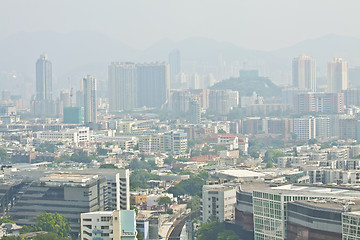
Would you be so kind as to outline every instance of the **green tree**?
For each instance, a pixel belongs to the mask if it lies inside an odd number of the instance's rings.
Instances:
[[[28,240],[24,237],[16,236],[5,236],[0,239],[4,240]]]
[[[58,148],[57,145],[54,144],[49,142],[43,142],[45,143],[41,143],[36,149],[36,151],[44,153],[47,152],[51,153],[55,153],[55,150],[56,152]]]
[[[176,159],[172,156],[170,156],[164,159],[164,164],[170,165],[175,162],[176,162]]]
[[[149,171],[156,169],[157,167],[154,161],[149,160],[147,163],[145,160],[133,159],[130,163],[128,167],[128,168],[133,170],[138,169],[145,169]]]
[[[277,163],[279,157],[282,157],[286,155],[283,152],[283,151],[276,149],[270,149],[265,152],[264,161],[266,162],[271,161]]]
[[[200,226],[197,233],[197,240],[241,240],[240,236],[235,233],[235,232],[231,230],[227,230],[226,227],[224,223],[220,223],[217,221],[210,221],[212,222],[205,223],[201,225]]]
[[[93,158],[89,156],[87,152],[79,151],[80,152],[73,153],[70,158],[71,161],[83,163],[90,163],[93,159]]]
[[[0,225],[3,223],[15,223],[15,222],[11,220],[6,217],[4,217],[0,219]]]
[[[152,180],[160,180],[160,178],[158,175],[154,174],[152,174],[143,169],[137,169],[133,171],[130,176],[130,187],[133,191],[134,190],[138,188],[148,188],[147,181]]]
[[[273,168],[274,166],[274,165],[272,161],[268,161],[266,164],[266,168]]]
[[[117,167],[113,164],[102,164],[102,166],[101,164],[99,168],[113,169],[117,169],[119,167]]]
[[[239,240],[239,237],[234,231],[230,230],[225,230],[217,234],[217,240]]]
[[[201,198],[198,196],[193,196],[187,203],[187,208],[190,208],[192,212],[193,211],[194,211],[200,208]]]
[[[66,237],[70,235],[71,230],[69,222],[61,215],[57,213],[53,213],[55,214],[45,212],[44,213],[36,217],[35,222],[35,229],[39,231],[46,231],[52,233],[54,233],[61,237]]]
[[[200,196],[202,191],[202,187],[205,183],[205,180],[197,176],[193,177],[192,177],[189,179],[183,180],[179,183],[172,187],[167,190],[170,193],[174,194],[176,197],[187,194],[192,196],[196,195]]]
[[[32,239],[37,240],[65,240],[70,238],[61,237],[59,236],[55,233],[45,233],[47,234],[42,234],[38,235],[34,238]]]
[[[7,150],[3,148],[0,148],[0,159],[3,160],[7,158],[8,158]]]
[[[201,170],[198,175],[198,176],[204,180],[207,180],[209,178],[209,174],[208,171],[205,170]]]
[[[98,146],[97,151],[98,156],[106,156],[108,152],[108,150],[100,147],[99,148]]]
[[[163,197],[159,197],[157,200],[159,206],[164,206],[165,210],[166,212],[169,206],[170,206],[172,202],[170,198],[167,196],[161,196]]]
[[[212,222],[202,224],[198,230],[197,235],[197,240],[217,240],[217,235],[223,231],[224,231],[224,226],[218,222],[214,221]]]

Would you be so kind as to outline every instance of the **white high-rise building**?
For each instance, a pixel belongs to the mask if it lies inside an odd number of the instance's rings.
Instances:
[[[294,87],[301,89],[308,89],[314,91],[316,91],[316,64],[314,59],[307,55],[303,54],[298,57],[293,59],[292,66],[292,71],[293,83]]]
[[[201,210],[202,218],[202,222],[205,223],[214,218],[221,222],[228,220],[234,220],[235,216],[236,193],[236,189],[232,186],[216,185],[204,185],[202,191],[202,206]]]
[[[109,67],[108,75],[109,85],[108,83],[109,93],[109,98],[110,110],[114,111],[125,110],[130,110],[134,109],[137,105],[137,87],[136,68],[136,64],[132,63],[121,63],[113,62]]]
[[[84,120],[85,124],[92,123],[96,123],[97,121],[97,91],[96,80],[93,76],[89,75],[87,75],[83,80],[84,103]]]
[[[328,63],[328,92],[341,92],[342,90],[346,90],[348,87],[348,63],[341,58],[334,58],[333,62]]]
[[[118,173],[114,174],[102,174],[106,177],[107,183],[107,197],[105,205],[107,211],[108,210],[130,210],[130,186],[129,175],[130,177],[129,169],[121,169]]]
[[[299,140],[305,141],[316,138],[316,125],[315,118],[313,117],[306,117],[302,118],[295,118],[294,121],[294,132],[296,135],[296,139]]]

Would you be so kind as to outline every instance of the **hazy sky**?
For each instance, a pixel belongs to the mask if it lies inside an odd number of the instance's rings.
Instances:
[[[321,36],[330,33],[360,37],[360,15],[360,0],[126,0],[1,0],[0,5],[0,39],[20,31],[29,31],[50,30],[60,32],[68,32],[76,30],[90,30],[100,32],[137,48],[144,48],[163,38],[167,38],[178,41],[193,36],[202,36],[222,41],[227,41],[243,47],[264,50],[271,50],[292,45],[300,41]]]

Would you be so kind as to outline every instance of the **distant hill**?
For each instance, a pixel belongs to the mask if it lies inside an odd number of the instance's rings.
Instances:
[[[223,76],[230,76],[237,77],[239,69],[258,69],[261,75],[269,77],[275,84],[287,84],[291,82],[291,62],[293,58],[303,53],[313,56],[317,62],[318,77],[326,76],[326,64],[335,56],[342,57],[349,62],[349,66],[360,66],[360,39],[352,37],[331,34],[314,39],[307,40],[286,48],[279,49],[275,51],[261,51],[242,48],[234,43],[224,42],[202,37],[193,37],[178,41],[163,39],[155,43],[144,50],[135,49],[119,40],[111,38],[101,33],[89,31],[77,31],[66,33],[60,33],[49,31],[40,31],[38,32],[22,32],[0,39],[0,91],[4,88],[9,88],[15,93],[24,93],[24,84],[28,85],[27,93],[32,94],[34,90],[35,78],[35,62],[41,53],[47,53],[53,64],[54,84],[54,90],[69,87],[69,82],[76,90],[79,86],[80,79],[86,74],[92,74],[106,85],[107,79],[107,66],[113,61],[155,62],[156,61],[168,61],[168,53],[174,49],[179,49],[181,53],[183,71],[187,73],[196,72],[200,74],[213,73],[219,82]],[[227,75],[221,74],[224,69],[232,73]],[[221,64],[223,69],[219,68]]]
[[[224,90],[228,89],[238,91],[240,96],[250,96],[254,92],[261,96],[266,97],[277,97],[281,95],[281,88],[274,84],[269,78],[263,77],[241,77],[237,78],[232,78],[224,80],[214,85],[211,89],[220,90]]]

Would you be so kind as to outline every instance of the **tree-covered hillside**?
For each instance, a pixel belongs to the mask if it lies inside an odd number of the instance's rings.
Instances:
[[[214,85],[211,89],[218,90],[223,90],[228,89],[238,91],[240,96],[250,96],[255,91],[259,95],[265,97],[272,97],[277,96],[277,97],[281,95],[281,88],[274,84],[269,78],[263,77],[241,77],[237,78],[232,78],[224,80]]]

